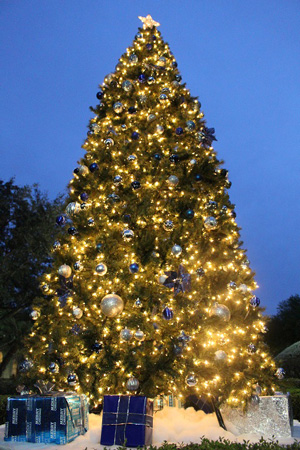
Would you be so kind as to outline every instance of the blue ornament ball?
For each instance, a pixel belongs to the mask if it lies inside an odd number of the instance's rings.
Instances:
[[[97,163],[93,162],[95,163],[90,164],[89,169],[91,173],[96,172],[94,171],[98,170],[98,166]]]
[[[172,62],[172,67],[177,68],[178,66],[177,62],[175,61]]]
[[[78,232],[76,228],[72,226],[73,227],[69,227],[68,230],[68,234],[72,235],[70,236],[75,236]]]
[[[187,209],[185,212],[185,216],[187,219],[191,219],[193,218],[195,213],[194,212],[192,209]]]
[[[195,130],[195,124],[192,120],[188,120],[186,123],[186,128],[188,131],[192,131]]]
[[[250,305],[254,308],[258,307],[260,304],[260,300],[257,296],[253,296],[250,300]]]
[[[122,177],[119,175],[118,175],[114,177],[113,181],[114,185],[118,186],[119,185],[122,183]]]
[[[164,319],[166,320],[170,320],[172,319],[174,315],[173,310],[168,307],[165,307],[162,313]]]
[[[101,252],[103,247],[103,244],[102,243],[98,243],[96,246],[96,250],[99,252]]]
[[[148,81],[147,79],[148,84],[153,84],[155,82],[155,78],[152,76],[148,77]]]
[[[128,108],[128,113],[131,114],[135,114],[137,111],[137,109],[133,106],[132,106]]]
[[[140,74],[138,78],[138,81],[141,83],[145,83],[147,78],[146,78],[145,74]]]
[[[157,153],[156,152],[153,156],[153,159],[157,161],[160,161],[162,158],[161,154]]]
[[[175,131],[176,135],[182,135],[183,133],[184,132],[182,127],[177,127]]]
[[[66,218],[62,215],[56,217],[56,221],[57,225],[62,226],[66,223]]]
[[[131,183],[131,187],[135,190],[139,189],[141,186],[140,182],[138,181],[134,181]]]
[[[139,270],[139,265],[136,263],[132,263],[131,265],[130,263],[129,269],[130,273],[134,274],[138,272]]]
[[[99,93],[98,91],[96,95],[97,99],[101,100],[102,98],[103,100],[104,95],[105,94],[101,91],[99,91]]]
[[[133,132],[131,136],[132,139],[134,140],[138,140],[139,138],[139,133],[137,132]]]
[[[169,159],[171,163],[175,163],[175,164],[179,162],[179,156],[175,154],[174,154],[170,156]]]
[[[89,197],[87,193],[86,192],[82,192],[84,193],[81,193],[80,197],[82,201],[86,201]]]
[[[195,180],[195,181],[199,182],[200,180],[201,182],[202,178],[201,174],[195,174],[195,178],[194,176]]]
[[[175,75],[175,80],[179,82],[183,79],[182,78],[181,75],[177,75],[179,74]]]
[[[123,222],[126,223],[130,223],[131,221],[131,215],[129,214],[124,214],[123,218]]]
[[[131,54],[129,57],[129,61],[132,62],[130,63],[134,65],[137,64],[138,60],[138,56],[135,54]]]

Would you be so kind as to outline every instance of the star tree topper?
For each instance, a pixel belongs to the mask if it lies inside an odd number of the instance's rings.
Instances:
[[[146,17],[138,16],[138,17],[143,23],[143,29],[147,29],[148,28],[152,29],[155,26],[160,26],[160,23],[157,22],[152,19],[151,15],[148,14]]]

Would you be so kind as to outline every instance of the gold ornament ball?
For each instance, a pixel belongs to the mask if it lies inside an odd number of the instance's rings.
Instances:
[[[112,318],[118,315],[123,311],[124,305],[123,301],[121,297],[115,294],[107,294],[101,301],[101,310],[104,315],[110,318]]]
[[[70,278],[72,273],[72,271],[71,267],[65,264],[64,264],[60,266],[58,270],[58,274],[66,278]]]
[[[215,359],[219,361],[225,361],[227,360],[227,356],[226,352],[222,350],[219,350],[215,352]]]
[[[226,305],[220,304],[216,303],[215,302],[210,310],[210,316],[216,316],[223,320],[223,321],[227,322],[230,320],[231,316],[230,310],[229,309]]]

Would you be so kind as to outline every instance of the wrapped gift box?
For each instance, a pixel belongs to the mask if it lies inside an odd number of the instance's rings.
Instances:
[[[7,407],[7,415],[5,427],[5,441],[46,443],[65,444],[75,439],[78,435],[83,434],[88,430],[88,405],[86,397],[82,395],[53,393],[51,396],[18,396],[8,398]]]
[[[165,407],[170,407],[183,408],[184,406],[182,401],[177,397],[171,394],[169,395],[162,395],[154,398],[154,411],[156,412],[161,410]]]
[[[104,396],[103,414],[101,438],[101,445],[124,445],[128,447],[136,447],[152,444],[153,420],[153,401],[143,396],[121,396],[113,395],[111,396]]]
[[[221,410],[226,424],[228,422],[235,427],[239,433],[250,433],[262,435],[265,439],[282,438],[291,437],[293,419],[290,395],[282,394],[272,396],[259,396],[259,404],[250,404],[245,412],[239,408],[231,408],[228,406],[223,406]]]

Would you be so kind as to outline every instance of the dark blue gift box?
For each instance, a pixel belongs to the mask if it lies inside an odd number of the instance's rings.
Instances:
[[[103,417],[102,422],[101,445],[124,445],[128,447],[136,447],[152,444],[153,420],[153,401],[143,396],[121,396],[113,395],[111,396],[104,396]]]
[[[5,427],[5,440],[10,441],[25,442],[46,443],[65,444],[75,439],[78,435],[83,434],[88,430],[88,405],[86,397],[83,395],[56,393],[50,396],[19,396],[8,398],[7,407],[7,415]]]

